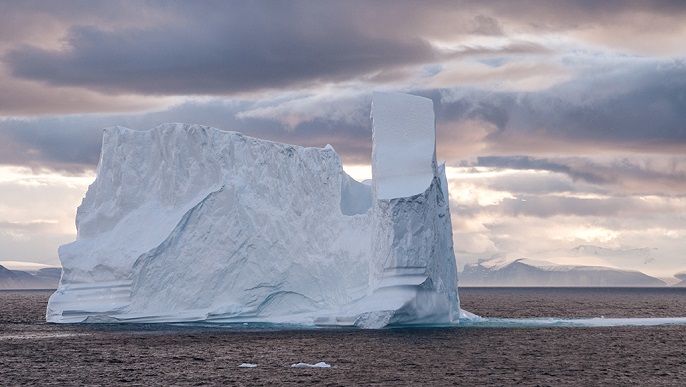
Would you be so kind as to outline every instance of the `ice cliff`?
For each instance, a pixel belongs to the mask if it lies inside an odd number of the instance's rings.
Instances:
[[[46,317],[48,322],[255,322],[353,326],[368,328],[401,325],[457,323],[460,314],[447,185],[443,166],[436,163],[433,107],[431,100],[407,94],[373,93],[373,177],[371,186],[359,183],[344,173],[339,155],[331,148],[306,148],[267,141],[199,125],[165,124],[145,132],[116,127],[105,130],[97,176],[76,213],[77,240],[58,249],[64,271],[58,288],[49,300]]]

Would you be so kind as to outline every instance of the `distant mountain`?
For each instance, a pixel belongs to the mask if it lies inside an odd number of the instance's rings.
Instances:
[[[513,253],[507,257],[511,259],[524,257],[535,260],[541,260],[561,265],[584,266],[596,266],[644,272],[649,272],[655,269],[654,267],[657,262],[653,255],[657,249],[649,248],[643,248],[623,250],[619,249],[609,249],[591,245],[580,245],[570,249],[559,249],[539,252],[532,254]]]
[[[599,286],[625,286],[656,287],[667,285],[664,281],[647,275],[639,271],[625,270],[604,266],[562,265],[547,261],[526,259],[522,258],[513,260],[499,258],[466,265],[459,278],[461,286]]]
[[[29,289],[56,289],[61,275],[61,268],[42,268],[34,272],[30,272],[21,270],[10,270],[1,265],[0,266],[0,290]]]
[[[682,272],[674,275],[674,277],[675,277],[680,280],[680,282],[673,285],[675,287],[686,287],[686,272]]]

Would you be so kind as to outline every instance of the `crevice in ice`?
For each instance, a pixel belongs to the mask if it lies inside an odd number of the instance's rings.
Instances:
[[[341,186],[341,195],[340,210],[343,215],[355,215],[367,213],[372,206],[372,197],[371,186],[358,182],[344,172],[343,171]]]

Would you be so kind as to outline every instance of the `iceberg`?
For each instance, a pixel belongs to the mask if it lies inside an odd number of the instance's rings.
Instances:
[[[97,174],[76,214],[77,240],[58,249],[63,271],[58,288],[47,304],[46,321],[57,323],[98,322],[180,322],[261,323],[378,328],[391,326],[452,324],[472,315],[460,309],[445,167],[436,163],[434,111],[431,99],[411,95],[374,92],[372,105],[373,139],[371,186],[356,181],[344,172],[340,157],[330,145],[323,148],[301,147],[262,140],[205,126],[171,123],[142,132],[120,127],[105,129]]]

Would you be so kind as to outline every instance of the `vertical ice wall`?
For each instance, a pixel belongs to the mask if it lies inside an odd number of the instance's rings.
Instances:
[[[435,121],[432,101],[426,98],[405,94],[374,92],[372,109],[373,129],[372,171],[373,178],[372,259],[370,274],[371,297],[364,301],[366,310],[379,309],[376,313],[369,312],[355,324],[373,326],[392,324],[425,324],[454,322],[459,318],[460,310],[457,289],[457,273],[453,247],[447,184],[443,165],[437,167],[435,152]]]

